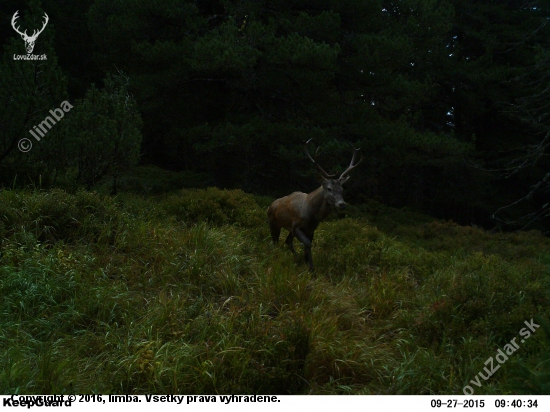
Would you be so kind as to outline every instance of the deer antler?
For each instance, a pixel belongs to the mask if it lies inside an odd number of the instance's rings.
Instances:
[[[314,163],[325,179],[329,179],[337,175],[335,174],[331,174],[327,173],[309,153],[308,148],[307,150],[307,145],[313,138],[308,139],[310,140],[304,141],[304,142],[303,148],[304,146],[304,151],[308,158]],[[318,147],[315,153],[315,158],[317,159],[319,152],[320,147]]]
[[[37,31],[37,30],[34,31],[32,36],[30,37],[35,39],[45,28],[48,22],[49,22],[49,18],[47,14],[45,12],[44,15],[45,20],[41,29]]]
[[[25,29],[25,32],[21,32],[18,27],[15,26],[17,18],[19,17],[18,15],[18,11],[16,11],[12,18],[12,19],[11,23],[14,30],[23,37],[28,37]]]
[[[363,159],[363,156],[361,155],[360,161],[354,164],[357,154],[360,150],[360,148],[356,148],[350,143],[349,143],[353,149],[353,155],[350,164],[346,170],[341,174],[338,180],[343,184],[344,183],[351,177],[349,176],[346,177],[347,174],[361,163]]]

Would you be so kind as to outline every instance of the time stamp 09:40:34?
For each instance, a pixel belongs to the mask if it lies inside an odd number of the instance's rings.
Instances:
[[[444,407],[448,407],[452,408],[456,407],[473,408],[483,408],[485,405],[485,400],[480,400],[468,399],[461,402],[455,399],[455,400],[442,401],[441,399],[431,399],[431,407],[435,408]],[[500,408],[508,407],[519,408],[537,408],[538,404],[537,400],[533,400],[529,399],[525,400],[519,399],[511,400],[499,399],[495,399],[495,407]]]

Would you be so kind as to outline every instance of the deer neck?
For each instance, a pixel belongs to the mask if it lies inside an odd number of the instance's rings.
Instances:
[[[324,198],[323,192],[323,188],[322,186],[307,195],[308,205],[310,216],[317,222],[324,220],[330,213],[332,209],[328,203]]]

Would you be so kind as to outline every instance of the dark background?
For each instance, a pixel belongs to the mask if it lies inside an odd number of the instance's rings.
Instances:
[[[280,196],[296,190],[311,191],[316,187],[314,169],[302,152],[302,141],[312,138],[321,148],[321,165],[330,172],[343,171],[351,159],[350,143],[361,148],[365,159],[346,186],[345,200],[358,204],[373,199],[395,207],[409,206],[437,217],[490,228],[548,230],[548,111],[550,107],[549,1],[432,0],[376,1],[355,0],[151,1],[142,0],[6,1],[0,4],[0,35],[3,51],[0,73],[0,182],[4,187],[41,186],[91,189],[116,178],[128,182],[135,173],[134,165],[151,165],[185,175],[184,186],[234,188],[261,195]],[[28,153],[20,153],[16,143],[66,99],[76,106]],[[51,20],[36,42],[34,54],[48,54],[47,62],[15,61],[12,54],[25,54],[24,43],[9,24],[16,9],[20,16],[17,24],[29,33],[41,26],[45,11]]]

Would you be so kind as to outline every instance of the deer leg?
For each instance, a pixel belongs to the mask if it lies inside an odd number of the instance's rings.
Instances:
[[[305,256],[308,263],[309,263],[310,271],[313,271],[314,269],[311,252],[311,247],[312,243],[310,239],[304,234],[301,229],[297,228],[295,229],[294,230],[294,236],[302,243],[303,243],[305,250]]]
[[[281,228],[275,223],[270,222],[270,230],[272,238],[274,244],[278,244]]]
[[[311,249],[312,248],[307,249],[309,248],[304,247],[304,253],[305,261],[309,263],[311,259],[312,262]],[[311,234],[305,234],[305,235],[309,240],[312,244],[313,240],[313,233]]]
[[[285,240],[285,244],[287,244],[292,253],[296,256],[296,252],[294,248],[293,243],[294,236],[291,231]]]

